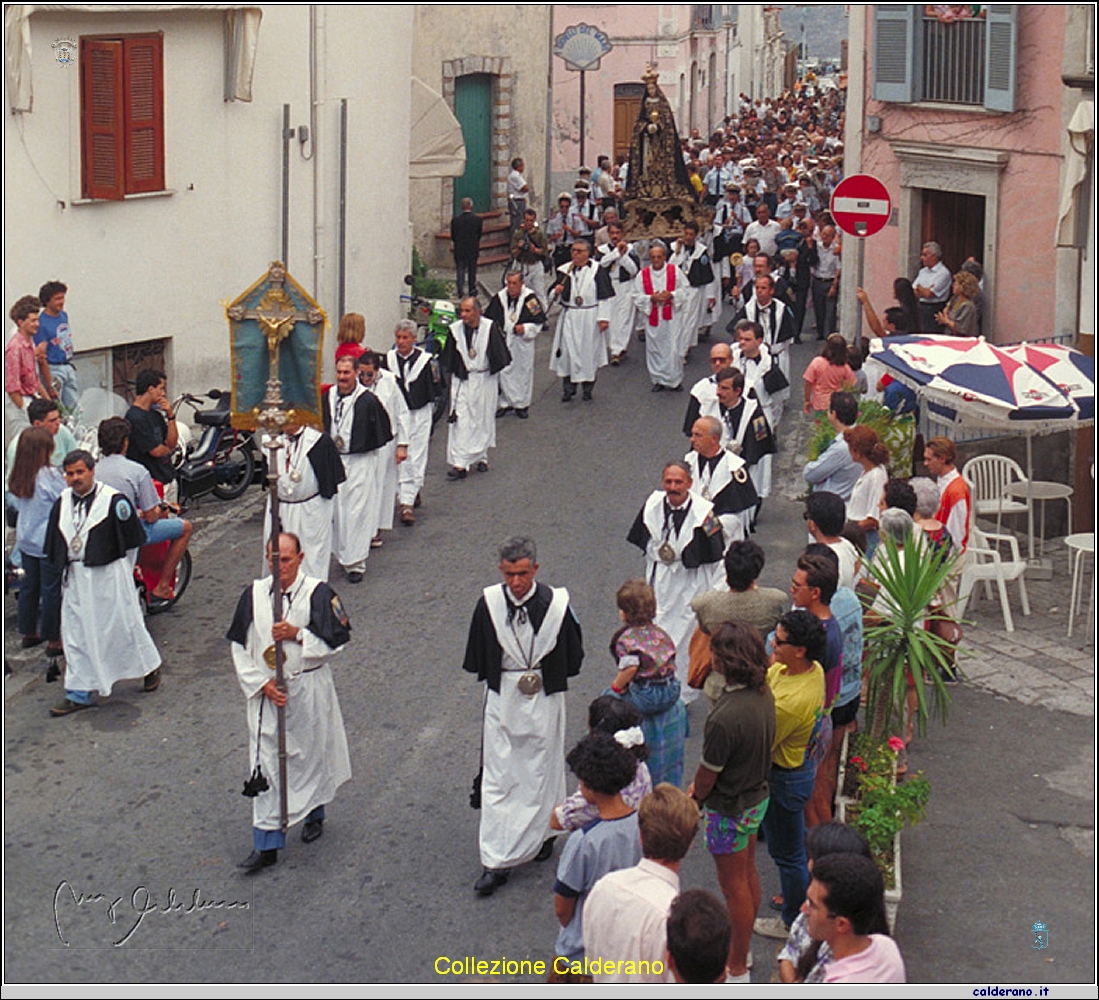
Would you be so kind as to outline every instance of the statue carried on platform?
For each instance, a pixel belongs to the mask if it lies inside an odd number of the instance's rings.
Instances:
[[[629,168],[624,196],[624,232],[628,239],[679,237],[684,223],[696,220],[697,201],[689,181],[671,108],[657,83],[658,73],[651,64],[644,77],[646,90],[631,141]]]

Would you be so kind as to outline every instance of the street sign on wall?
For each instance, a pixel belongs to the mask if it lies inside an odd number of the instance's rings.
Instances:
[[[605,33],[597,27],[583,23],[568,27],[554,39],[553,54],[564,59],[567,69],[575,71],[599,70],[601,57],[611,52],[612,45]]]
[[[884,227],[889,219],[892,207],[888,191],[881,181],[871,175],[857,174],[843,179],[833,192],[830,204],[830,211],[838,227],[847,235],[863,238],[874,235]]]

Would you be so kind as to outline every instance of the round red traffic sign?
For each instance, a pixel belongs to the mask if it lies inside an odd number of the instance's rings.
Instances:
[[[830,205],[830,211],[838,227],[847,235],[858,237],[872,236],[881,230],[888,222],[891,212],[891,200],[885,185],[874,176],[863,174],[856,174],[843,179],[833,192]]]

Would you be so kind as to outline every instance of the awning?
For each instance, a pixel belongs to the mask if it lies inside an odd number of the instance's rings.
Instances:
[[[411,112],[409,178],[414,179],[460,177],[465,173],[466,153],[461,126],[442,96],[414,75],[411,81]]]
[[[1089,161],[1093,157],[1094,143],[1094,102],[1091,98],[1080,101],[1068,126],[1069,147],[1064,164],[1059,212],[1057,246],[1077,246],[1076,219],[1080,187],[1087,174]]]
[[[36,13],[54,12],[87,14],[149,12],[222,11],[226,13],[226,63],[225,96],[227,100],[252,101],[252,80],[262,7],[234,4],[12,4],[5,7],[5,70],[11,112],[30,112],[33,106],[32,61],[30,18]]]

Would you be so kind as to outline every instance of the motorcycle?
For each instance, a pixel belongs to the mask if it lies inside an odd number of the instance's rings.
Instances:
[[[256,479],[262,484],[266,473],[266,462],[252,431],[234,429],[230,423],[230,394],[213,388],[203,398],[184,393],[175,402],[172,407],[177,410],[181,404],[187,404],[194,411],[193,420],[202,430],[196,443],[188,433],[184,441],[181,427],[181,438],[173,459],[177,471],[178,499],[181,504],[211,493],[220,500],[238,499]],[[213,409],[201,409],[205,398],[216,401]]]

